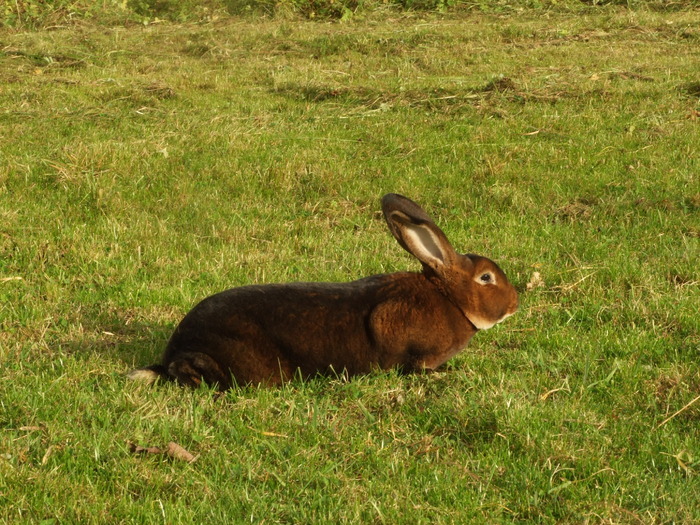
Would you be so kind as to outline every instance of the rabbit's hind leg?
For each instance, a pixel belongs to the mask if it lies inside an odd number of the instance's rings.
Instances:
[[[199,352],[185,352],[176,356],[168,365],[168,374],[181,384],[193,387],[197,387],[203,382],[216,387],[220,391],[226,390],[232,386],[231,377],[228,370],[223,370],[221,366],[209,355]]]

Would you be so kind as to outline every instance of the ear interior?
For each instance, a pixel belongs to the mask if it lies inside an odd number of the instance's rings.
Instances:
[[[434,223],[421,220],[416,221],[404,213],[396,210],[391,212],[388,217],[392,227],[392,231],[403,247],[422,262],[434,270],[438,271],[447,265],[451,265],[454,258],[455,252],[443,233]]]

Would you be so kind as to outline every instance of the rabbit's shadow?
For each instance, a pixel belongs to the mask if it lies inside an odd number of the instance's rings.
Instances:
[[[82,336],[60,340],[60,344],[66,351],[78,357],[88,359],[95,354],[104,359],[119,362],[124,370],[153,363],[159,358],[175,326],[176,322],[162,323],[146,322],[138,319],[134,319],[132,315],[115,310],[108,312],[97,310],[83,312],[79,321],[82,327]]]

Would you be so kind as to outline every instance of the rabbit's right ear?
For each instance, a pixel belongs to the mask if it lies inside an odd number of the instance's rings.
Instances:
[[[419,206],[409,199],[397,194],[386,194],[382,200],[382,208],[385,218],[390,230],[401,246],[425,265],[438,274],[442,274],[445,269],[452,267],[457,257],[457,254],[443,232]]]

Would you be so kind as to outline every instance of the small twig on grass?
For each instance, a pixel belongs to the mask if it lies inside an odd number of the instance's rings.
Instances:
[[[699,395],[673,414],[668,417],[655,427],[655,431],[656,430],[661,427],[687,409],[700,399],[700,395]]]
[[[41,461],[41,465],[46,465],[55,448],[54,445],[49,445]]]
[[[137,445],[134,443],[129,443],[129,449],[131,453],[140,454],[164,454],[174,459],[184,461],[190,463],[194,462],[197,458],[177,443],[173,442],[169,442],[163,450],[159,447],[144,447]]]
[[[20,432],[21,431],[43,431],[44,429],[43,427],[34,425],[26,425],[28,426],[23,426],[19,427]]]
[[[165,452],[170,457],[190,463],[194,462],[197,458],[181,446],[174,442],[169,442],[166,447]]]

